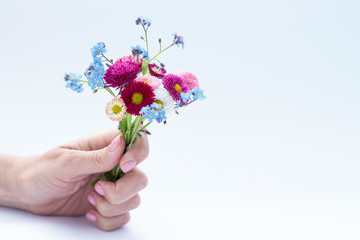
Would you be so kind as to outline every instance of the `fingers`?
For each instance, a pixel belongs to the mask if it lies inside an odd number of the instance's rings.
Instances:
[[[92,222],[94,223],[100,228],[106,231],[111,231],[119,228],[130,221],[130,214],[128,213],[113,217],[106,217],[102,216],[99,212],[95,210],[90,210],[86,215],[87,219]]]
[[[118,135],[113,139],[109,145],[99,150],[91,151],[71,150],[67,150],[69,155],[67,161],[71,161],[71,164],[66,164],[73,172],[75,169],[78,174],[87,174],[85,175],[96,173],[104,172],[108,171],[112,169],[119,164],[119,161],[123,155],[125,147],[125,141],[123,135]]]
[[[108,146],[115,137],[120,134],[119,130],[117,128],[113,128],[105,131],[97,132],[81,138],[67,144],[62,145],[61,147],[69,149],[78,150],[90,151],[94,150],[98,150]]]
[[[137,194],[128,200],[120,204],[112,204],[109,202],[102,196],[96,193],[97,192],[93,192],[89,194],[88,198],[89,202],[95,206],[97,211],[99,212],[99,214],[105,217],[113,217],[121,215],[126,213],[137,208],[140,205],[141,201],[139,194]]]
[[[135,168],[120,179],[116,183],[100,180],[95,186],[95,190],[88,195],[88,201],[96,208],[87,212],[86,216],[88,220],[94,223],[100,228],[104,230],[109,231],[116,229],[127,223],[130,219],[129,211],[133,210],[139,206],[141,201],[138,192],[142,190],[147,184],[147,178],[143,172]]]
[[[115,183],[108,181],[101,180],[96,184],[94,188],[96,192],[102,196],[104,196],[106,200],[110,203],[114,205],[116,204],[120,204],[128,200],[134,196],[140,191],[146,187],[148,183],[148,179],[144,173],[136,168],[126,174],[120,179]]]
[[[148,139],[146,134],[142,134],[141,137],[137,137],[133,144],[133,148],[128,151],[128,152],[124,154],[120,161],[120,166],[123,172],[125,172],[125,173],[129,171],[144,160],[145,160],[149,153],[149,146]]]

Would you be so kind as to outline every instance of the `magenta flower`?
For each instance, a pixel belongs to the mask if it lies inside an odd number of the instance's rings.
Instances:
[[[131,62],[118,62],[108,68],[106,74],[104,75],[104,79],[107,87],[111,87],[116,88],[118,89],[122,87],[127,83],[134,81],[137,76],[141,71],[141,67],[135,63]]]
[[[184,83],[183,79],[178,76],[171,74],[167,74],[169,75],[165,75],[163,79],[162,79],[164,87],[170,94],[174,101],[182,100],[181,99],[181,95],[180,95],[182,92],[185,93],[189,91],[190,90],[188,86]]]
[[[143,58],[139,56],[130,55],[128,56],[124,56],[116,61],[115,64],[117,64],[123,62],[131,62],[137,64],[141,67],[143,62]]]
[[[156,77],[159,78],[163,78],[166,73],[166,70],[163,68],[161,68],[155,64],[149,64],[148,67],[149,67],[149,71],[151,75]]]
[[[121,97],[122,97],[127,109],[127,112],[134,115],[140,115],[139,113],[143,107],[144,107],[153,103],[155,99],[155,96],[153,88],[147,84],[143,82],[136,81],[130,83],[123,89]]]

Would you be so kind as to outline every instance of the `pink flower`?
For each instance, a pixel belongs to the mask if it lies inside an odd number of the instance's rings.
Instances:
[[[188,86],[184,83],[183,79],[178,76],[172,74],[168,74],[162,79],[164,87],[170,94],[174,101],[180,100],[181,99],[181,95],[180,95],[182,92],[185,93],[189,91],[190,90]]]
[[[128,55],[130,56],[125,56],[119,59],[115,62],[115,64],[123,62],[131,62],[137,64],[141,67],[143,62],[143,59],[141,57],[132,55]]]
[[[134,80],[136,81],[143,82],[151,86],[154,90],[158,88],[159,87],[161,83],[159,79],[153,76],[149,75],[144,75],[146,76],[139,76]]]
[[[179,71],[174,74],[176,75],[183,79],[184,83],[191,89],[197,88],[200,89],[199,81],[198,81],[197,77],[193,74],[189,72],[183,71]]]
[[[138,65],[132,62],[118,62],[110,66],[107,70],[106,74],[104,75],[104,79],[107,87],[111,87],[119,89],[127,83],[134,81],[137,76],[141,71],[141,67]]]
[[[149,71],[151,75],[156,77],[159,78],[163,78],[166,73],[166,70],[163,68],[161,68],[155,64],[149,64],[148,67],[149,67]]]

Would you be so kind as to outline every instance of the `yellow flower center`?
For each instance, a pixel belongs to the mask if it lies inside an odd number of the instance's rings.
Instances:
[[[149,117],[153,117],[153,114],[149,114]]]
[[[114,105],[112,109],[112,110],[115,114],[119,114],[121,112],[122,108],[122,107],[118,105]]]
[[[102,70],[99,70],[99,74],[103,73],[102,72]]]
[[[100,50],[102,49],[98,48],[98,52],[102,51]]]
[[[140,93],[134,93],[132,97],[132,103],[137,104],[137,105],[142,103],[143,99],[143,95]]]
[[[163,108],[164,105],[162,101],[157,99],[156,98],[155,103],[156,103],[162,106]]]
[[[179,84],[175,84],[174,88],[176,89],[178,93],[181,93],[182,91],[182,89],[180,85]]]
[[[161,114],[160,117],[163,118],[163,114]]]

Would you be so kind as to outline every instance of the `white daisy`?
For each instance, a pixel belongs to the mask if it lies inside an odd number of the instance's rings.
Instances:
[[[174,105],[175,103],[169,93],[163,86],[164,85],[160,85],[157,89],[154,90],[155,96],[155,103],[159,104],[163,107],[167,114],[171,112],[174,110]]]
[[[105,110],[109,118],[114,121],[121,121],[125,116],[126,111],[126,107],[122,99],[120,98],[113,98],[111,102],[107,103]]]

